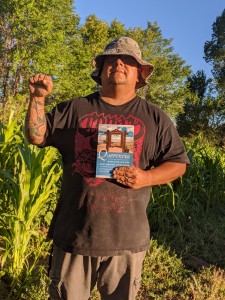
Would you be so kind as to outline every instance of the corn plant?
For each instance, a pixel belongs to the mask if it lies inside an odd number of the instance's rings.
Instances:
[[[46,213],[46,207],[50,202],[54,200],[58,191],[58,184],[61,173],[61,168],[58,162],[58,158],[55,150],[51,148],[39,149],[35,146],[29,145],[23,137],[23,130],[21,125],[12,124],[13,120],[10,116],[7,126],[1,126],[1,141],[0,145],[1,153],[0,186],[0,203],[2,204],[0,210],[0,235],[1,259],[2,275],[6,274],[12,278],[12,286],[25,273],[31,271],[36,261],[41,248],[37,249],[36,258],[30,244],[33,239],[41,239],[40,222]],[[32,256],[32,265],[30,265],[31,261]],[[11,150],[9,156],[9,149]]]

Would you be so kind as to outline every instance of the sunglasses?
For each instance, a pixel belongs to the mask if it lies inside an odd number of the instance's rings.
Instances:
[[[138,65],[138,64],[135,58],[131,56],[127,55],[106,55],[104,59],[108,64],[114,64],[119,58],[124,64],[131,65]]]

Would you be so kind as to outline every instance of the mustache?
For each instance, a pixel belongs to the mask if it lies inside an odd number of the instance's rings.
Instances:
[[[126,73],[124,69],[121,69],[117,68],[112,70],[111,69],[110,73],[116,73],[117,72],[125,74]]]

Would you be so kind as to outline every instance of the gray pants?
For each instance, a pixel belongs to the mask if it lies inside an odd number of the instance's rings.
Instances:
[[[109,257],[95,257],[76,255],[62,251],[59,247],[54,246],[54,248],[50,273],[51,283],[49,288],[50,300],[57,300],[61,299],[66,300],[88,300],[95,285],[97,282],[97,287],[101,295],[101,300],[135,300],[140,285],[142,265],[146,252],[142,252],[125,255]]]

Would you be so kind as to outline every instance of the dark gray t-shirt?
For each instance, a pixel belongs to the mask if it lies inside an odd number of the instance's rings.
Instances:
[[[47,116],[47,137],[46,146],[56,147],[62,155],[63,169],[63,176],[60,196],[49,231],[49,236],[53,239],[54,243],[65,251],[90,256],[110,256],[143,251],[148,249],[150,236],[148,219],[146,214],[146,210],[150,196],[150,188],[146,187],[135,190],[119,184],[112,179],[95,178],[96,153],[97,149],[97,128],[99,123],[108,124],[134,125],[134,143],[133,164],[143,169],[147,170],[164,162],[189,163],[183,144],[170,118],[158,107],[140,98],[136,97],[124,105],[115,106],[107,103],[100,98],[98,92],[85,97],[58,104]]]

